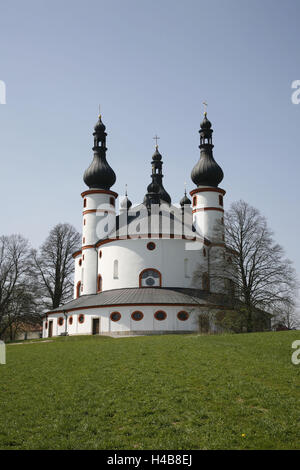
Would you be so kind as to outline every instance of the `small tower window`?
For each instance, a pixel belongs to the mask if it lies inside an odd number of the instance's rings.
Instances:
[[[115,201],[114,197],[110,197],[110,201],[109,199],[110,203],[110,205],[114,207],[115,207]]]
[[[84,219],[84,227],[86,224],[86,219]]]
[[[73,318],[71,315],[69,318],[69,324],[72,325],[73,323]]]
[[[80,295],[81,287],[81,281],[79,281],[76,286],[76,297],[77,299]]]
[[[102,278],[100,274],[99,274],[97,278],[97,291],[98,293],[102,291]]]
[[[154,242],[149,242],[147,245],[147,249],[151,251],[155,249],[156,246]]]
[[[82,264],[82,259],[80,259],[79,262],[79,266],[83,265]]]
[[[100,249],[99,253],[99,257],[101,260],[102,256],[102,251]]]
[[[193,205],[194,207],[197,206],[197,196],[193,196]]]
[[[84,208],[86,207],[87,203],[87,201],[85,197],[84,200],[83,204]]]
[[[113,269],[113,277],[114,279],[118,279],[118,260],[114,260]]]
[[[83,237],[83,244],[85,244],[85,237]]]
[[[219,206],[220,204],[223,208],[223,196],[221,195],[219,195]]]
[[[206,250],[207,249],[203,248],[203,256],[206,257]]]

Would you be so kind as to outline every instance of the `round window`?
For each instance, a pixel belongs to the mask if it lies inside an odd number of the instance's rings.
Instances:
[[[154,242],[149,242],[147,245],[148,250],[152,251],[153,250],[157,247],[156,246]]]
[[[73,322],[73,318],[71,315],[69,318],[69,323],[71,326]]]
[[[84,323],[84,314],[80,314],[78,318],[78,322],[81,324]]]
[[[61,326],[63,325],[64,321],[63,317],[59,317],[58,320],[58,325]]]
[[[115,322],[116,322],[120,320],[121,316],[122,315],[118,312],[113,312],[112,314],[111,312],[110,319]]]
[[[164,320],[168,317],[167,316],[166,312],[162,311],[157,311],[154,315],[155,318],[160,321]]]
[[[188,320],[189,316],[189,314],[188,313],[184,311],[180,311],[179,313],[178,311],[177,317],[179,320],[184,321]]]
[[[143,313],[139,311],[134,311],[136,312],[133,312],[131,316],[133,320],[138,321],[142,320],[143,316],[144,317]]]

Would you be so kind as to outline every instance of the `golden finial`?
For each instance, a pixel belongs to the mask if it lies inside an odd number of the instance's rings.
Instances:
[[[99,115],[98,116],[101,121],[101,107],[99,103]]]

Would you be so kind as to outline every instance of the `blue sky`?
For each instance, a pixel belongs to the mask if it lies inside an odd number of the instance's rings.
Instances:
[[[12,1],[1,3],[0,30],[0,77],[7,85],[7,105],[0,105],[0,186],[2,217],[0,234],[23,233],[36,248],[44,239],[52,226],[59,222],[70,222],[80,230],[82,203],[80,194],[85,188],[81,175],[92,159],[92,130],[97,118],[99,102],[108,133],[108,159],[117,174],[117,181],[113,189],[123,195],[126,182],[132,202],[140,202],[150,181],[150,162],[154,147],[153,136],[158,133],[164,162],[165,186],[175,203],[182,197],[185,180],[189,190],[195,188],[190,179],[190,172],[199,157],[199,126],[203,110],[202,101],[208,101],[208,115],[214,127],[215,158],[224,170],[225,177],[221,185],[227,191],[225,206],[241,198],[258,208],[266,216],[278,242],[282,244],[300,274],[299,231],[299,192],[300,106],[291,103],[292,82],[300,78],[299,49],[299,1],[245,0],[176,1],[172,0],[48,1]]]

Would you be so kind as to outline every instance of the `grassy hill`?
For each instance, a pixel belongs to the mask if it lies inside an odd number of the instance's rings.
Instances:
[[[59,338],[52,341],[7,346],[7,365],[0,365],[0,449],[295,449],[300,447],[300,367],[291,363],[291,343],[300,337],[300,332],[286,332],[215,336],[177,335],[113,339],[102,337],[81,337]]]

